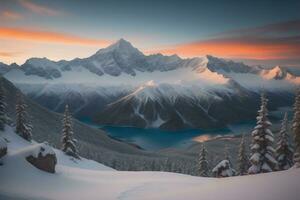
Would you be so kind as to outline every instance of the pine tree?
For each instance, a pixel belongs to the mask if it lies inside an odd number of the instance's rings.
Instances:
[[[206,156],[207,158],[207,151],[203,143],[202,146],[201,151],[200,153],[198,165],[199,165],[199,172],[198,170],[199,176],[205,177],[208,177],[209,175],[209,171],[208,162]]]
[[[62,138],[62,147],[61,149],[68,155],[72,156],[76,158],[79,158],[78,153],[76,146],[76,142],[77,142],[73,137],[72,121],[72,117],[70,113],[68,105],[66,105],[63,119],[63,123]]]
[[[249,167],[247,154],[246,149],[245,143],[245,139],[244,134],[241,139],[241,142],[239,146],[238,159],[238,171],[239,175],[246,175],[248,172],[248,167]]]
[[[232,164],[230,155],[228,146],[226,143],[224,150],[224,156],[225,160],[228,160],[230,164]]]
[[[5,99],[5,95],[2,83],[2,77],[0,80],[0,130],[2,130],[3,131],[5,127],[6,121],[7,123],[6,107]]]
[[[300,167],[300,90],[298,90],[295,101],[294,108],[294,112],[293,123],[292,127],[294,136],[295,147],[294,158],[295,167]]]
[[[281,129],[279,135],[279,140],[277,144],[278,146],[276,150],[278,165],[279,170],[285,170],[290,168],[293,164],[293,151],[289,143],[289,137],[287,132],[288,120],[288,116],[286,112],[282,121]]]
[[[161,172],[162,171],[170,172],[171,171],[171,167],[172,163],[169,158],[166,158],[163,163],[162,168]]]
[[[16,113],[16,133],[17,133],[23,137],[25,139],[29,141],[31,141],[32,137],[32,126],[30,122],[28,113],[26,112],[27,106],[23,99],[22,95],[20,93],[18,94],[17,94]]]
[[[257,124],[254,129],[252,133],[252,143],[251,147],[250,168],[248,169],[248,173],[251,174],[263,173],[270,172],[276,170],[277,166],[277,162],[274,157],[275,151],[273,147],[274,137],[273,134],[269,128],[272,125],[267,116],[268,116],[267,103],[268,101],[264,93],[261,96],[261,106],[258,112],[257,120]]]

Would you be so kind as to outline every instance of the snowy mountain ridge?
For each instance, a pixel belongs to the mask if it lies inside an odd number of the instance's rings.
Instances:
[[[300,82],[300,77],[298,77],[289,72],[288,70],[283,68],[279,66],[275,66],[275,67],[268,70],[262,70],[260,73],[260,74],[264,79],[271,80],[284,80],[288,81],[292,83],[299,84]]]
[[[168,71],[180,68],[190,68],[194,70],[204,68],[206,68],[213,72],[255,73],[262,70],[257,67],[253,67],[243,64],[214,57],[209,55],[207,56],[188,59],[181,59],[178,55],[165,56],[161,54],[155,54],[147,56],[134,47],[127,41],[121,38],[120,40],[108,47],[100,50],[90,57],[81,59],[76,58],[76,59],[69,61],[57,61],[59,62],[52,61],[46,58],[29,58],[24,64],[19,67],[13,66],[6,67],[11,69],[9,70],[18,69],[24,71],[25,75],[35,75],[49,80],[56,79],[62,76],[65,72],[69,71],[86,69],[90,72],[101,76],[105,74],[112,76],[119,76],[123,73],[128,74],[132,76],[136,76],[138,72]]]
[[[166,56],[160,54],[156,54],[147,56],[134,47],[127,40],[121,39],[108,47],[100,50],[90,57],[81,59],[76,59],[69,61],[52,61],[46,58],[29,58],[23,65],[19,66],[14,65],[8,66],[4,64],[0,65],[2,75],[15,83],[79,83],[86,84],[90,83],[102,85],[121,85],[125,82],[130,85],[138,86],[152,80],[158,83],[174,83],[176,79],[179,81],[189,81],[195,79],[204,82],[206,77],[211,81],[218,80],[217,75],[235,79],[230,74],[239,75],[257,75],[257,77],[266,80],[282,80],[294,84],[298,84],[297,77],[281,67],[276,66],[270,69],[266,69],[259,67],[255,67],[214,57],[209,55],[202,57],[182,59],[176,55]],[[172,79],[167,77],[176,77]],[[74,80],[74,76],[78,77]]]
[[[293,93],[295,89],[300,83],[300,78],[281,67],[267,69],[249,66],[244,64],[210,56],[182,59],[176,55],[166,56],[159,54],[146,56],[126,40],[122,39],[114,44],[97,52],[88,58],[54,62],[45,58],[32,58],[28,60],[21,66],[0,66],[0,71],[4,77],[16,84],[23,92],[42,105],[52,110],[62,112],[64,104],[69,103],[76,117],[81,118],[87,116],[101,123],[117,125],[147,126],[171,128],[208,128],[217,124],[222,125],[245,116],[249,117],[255,115],[250,110],[256,107],[255,99],[263,88],[276,96],[276,100]],[[112,108],[127,113],[120,119],[118,115],[104,121],[96,116],[111,115]],[[216,108],[226,111],[235,110],[243,116],[218,116]],[[152,113],[151,109],[155,110],[164,110],[159,115]],[[242,107],[244,103],[249,104],[249,111]],[[196,112],[192,116],[188,116],[188,112]],[[156,123],[159,118],[164,123]],[[278,106],[287,106],[279,102]],[[223,110],[224,105],[229,110]],[[180,107],[190,108],[185,110]]]

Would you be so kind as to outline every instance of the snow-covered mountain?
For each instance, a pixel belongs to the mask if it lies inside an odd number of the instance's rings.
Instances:
[[[138,172],[116,171],[99,163],[86,159],[76,160],[72,159],[59,150],[54,149],[57,158],[56,173],[52,174],[39,170],[26,161],[26,156],[37,144],[34,142],[30,143],[15,134],[11,128],[7,127],[6,131],[0,134],[1,138],[6,138],[8,149],[7,154],[2,159],[3,165],[0,165],[0,175],[1,179],[0,190],[0,199],[8,199],[20,200],[24,199],[37,200],[43,199],[54,200],[77,200],[85,199],[94,200],[98,199],[113,200],[139,199],[160,200],[177,200],[182,199],[197,200],[200,198],[207,200],[213,200],[220,199],[227,200],[238,199],[251,200],[255,199],[260,200],[280,200],[284,199],[295,200],[299,199],[300,191],[299,180],[300,176],[299,169],[292,169],[285,171],[263,174],[247,176],[241,176],[226,178],[208,178],[185,175],[176,173],[160,172]]]
[[[169,56],[165,56],[161,54],[145,55],[127,41],[122,38],[114,44],[106,48],[100,50],[90,57],[81,59],[77,58],[70,61],[52,61],[46,58],[30,58],[24,64],[20,66],[13,64],[9,66],[0,62],[0,73],[14,82],[26,83],[64,83],[68,82],[73,83],[91,83],[95,84],[99,83],[108,82],[105,84],[113,84],[114,81],[121,80],[117,84],[125,80],[134,79],[129,83],[134,84],[139,84],[147,82],[146,78],[142,75],[145,71],[147,76],[153,74],[149,79],[162,73],[154,73],[156,72],[173,72],[167,76],[178,75],[173,80],[189,80],[196,77],[188,77],[193,74],[201,74],[205,69],[223,75],[227,75],[231,73],[246,74],[255,74],[264,78],[267,73],[269,78],[273,73],[272,79],[285,79],[287,75],[295,76],[283,68],[278,66],[270,69],[265,69],[261,67],[247,65],[214,57],[209,55],[208,56],[184,59],[181,58],[176,55]],[[157,82],[170,82],[171,78],[163,81],[164,77],[158,77]],[[110,82],[105,80],[110,78],[114,79]],[[80,75],[74,80],[75,74]],[[113,77],[119,77],[115,80]],[[280,70],[280,74],[276,75]]]
[[[298,77],[294,75],[286,69],[279,66],[275,66],[274,68],[267,70],[262,70],[260,73],[261,77],[268,80],[285,80],[292,83],[299,84],[300,82],[300,77]]]
[[[63,110],[64,104],[68,103],[78,118],[86,117],[94,119],[100,123],[146,127],[157,127],[171,129],[200,127],[207,128],[224,125],[231,122],[248,118],[254,116],[257,105],[257,97],[262,89],[266,90],[273,97],[274,107],[290,105],[291,100],[286,101],[278,100],[291,95],[300,82],[300,78],[294,75],[286,69],[281,67],[276,67],[269,69],[251,66],[210,56],[182,59],[176,55],[166,56],[161,54],[145,55],[122,38],[114,44],[97,52],[93,55],[87,58],[56,62],[43,58],[32,58],[28,60],[21,66],[12,66],[0,65],[0,72],[8,79],[15,83],[21,90],[43,106],[59,112]],[[230,114],[232,110],[236,111],[238,115]]]
[[[230,81],[224,85],[206,87],[194,85],[178,84],[155,84],[152,80],[127,95],[112,103],[108,104],[96,118],[101,123],[117,125],[124,125],[144,127],[159,127],[165,129],[178,129],[186,127],[196,127],[207,128],[224,126],[231,120],[237,120],[240,116],[233,114],[229,115],[225,113],[234,112],[238,113],[243,112],[244,116],[253,114],[243,107],[243,103],[247,103],[250,107],[254,105],[250,100],[254,94],[250,93],[242,88],[239,92],[235,84]],[[240,97],[235,96],[238,92]]]

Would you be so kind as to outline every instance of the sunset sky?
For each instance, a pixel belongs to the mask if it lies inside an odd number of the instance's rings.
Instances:
[[[157,53],[170,54],[177,54],[183,57],[189,57],[202,56],[208,54],[216,56],[245,62],[250,64],[279,65],[300,67],[300,0],[272,1],[262,0],[258,1],[204,0],[193,1],[189,0],[153,0],[149,1],[135,0],[100,0],[96,1],[70,0],[0,0],[0,62],[21,64],[31,57],[45,57],[56,60],[90,56],[99,49],[107,46],[120,38],[126,39],[146,54]]]

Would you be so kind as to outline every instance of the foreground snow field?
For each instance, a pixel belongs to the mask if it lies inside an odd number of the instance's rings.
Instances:
[[[0,133],[0,136],[5,138],[8,142],[8,153],[3,159],[3,164],[0,168],[0,199],[35,200],[66,200],[68,199],[77,200],[87,199],[85,200],[101,199],[106,200],[115,199],[123,200],[127,199],[134,200],[151,200],[155,199],[168,200],[181,200],[179,199],[191,200],[195,199],[212,200],[220,199],[225,200],[284,200],[298,200],[300,196],[300,169],[293,169],[286,171],[257,175],[219,179],[213,178],[204,178],[165,172],[126,172],[116,171],[112,169],[93,161],[84,159],[75,161],[58,150],[55,150],[58,161],[55,174],[46,173],[36,168],[25,160],[26,153],[35,143],[29,143],[18,136],[14,133],[12,128],[6,126],[6,133]]]

